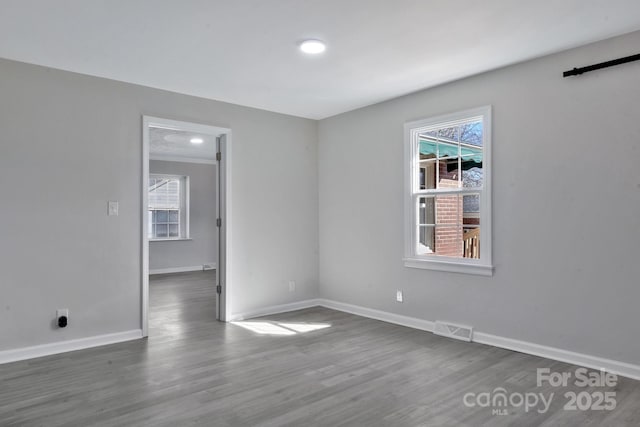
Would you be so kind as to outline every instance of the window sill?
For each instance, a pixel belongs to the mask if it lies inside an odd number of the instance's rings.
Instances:
[[[149,242],[158,242],[177,241],[191,241],[194,239],[190,238],[157,238],[153,239],[149,239]]]
[[[440,271],[486,276],[493,276],[493,266],[487,265],[467,263],[438,260],[432,260],[421,258],[405,258],[403,259],[405,267],[413,268],[435,270]]]

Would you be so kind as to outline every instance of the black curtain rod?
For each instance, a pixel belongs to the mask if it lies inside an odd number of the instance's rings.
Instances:
[[[639,60],[640,60],[640,54],[634,55],[609,61],[604,62],[588,66],[579,68],[574,68],[570,70],[563,72],[563,77],[576,76],[588,72],[600,69],[618,65]]]

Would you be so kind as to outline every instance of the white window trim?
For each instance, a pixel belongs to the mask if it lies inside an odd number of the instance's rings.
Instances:
[[[149,238],[149,242],[183,241],[187,241],[192,240],[190,236],[190,177],[185,175],[177,175],[158,173],[149,173],[149,177],[163,177],[169,179],[177,179],[181,181],[184,179],[184,188],[181,187],[181,192],[184,192],[184,197],[181,197],[180,230],[180,236],[172,238],[171,237]],[[182,222],[184,216],[184,230],[182,228]],[[182,235],[183,231],[184,231],[184,235]]]
[[[493,276],[492,251],[492,214],[491,210],[492,202],[492,195],[491,178],[492,174],[491,151],[492,141],[491,122],[491,106],[483,106],[462,111],[405,123],[404,128],[404,159],[405,237],[405,255],[403,259],[405,267],[489,276]],[[415,229],[416,219],[416,211],[413,200],[417,142],[418,134],[422,132],[427,128],[438,124],[446,126],[448,122],[455,122],[468,118],[483,117],[483,180],[482,195],[480,199],[480,240],[481,244],[480,259],[474,259],[450,257],[431,255],[416,255],[417,246]]]

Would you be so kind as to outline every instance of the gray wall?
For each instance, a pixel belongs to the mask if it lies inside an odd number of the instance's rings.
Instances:
[[[141,140],[142,114],[231,128],[233,133],[232,188],[233,223],[231,281],[233,313],[317,296],[318,222],[317,176],[317,122],[249,108],[0,59],[0,199],[3,203],[0,212],[0,350],[9,349],[141,328],[141,259]],[[56,308],[70,308],[71,326],[61,331],[51,327]],[[107,200],[120,201],[120,216],[107,217]],[[297,292],[289,293],[287,280],[297,280]]]
[[[217,239],[215,210],[216,206],[216,165],[150,160],[150,173],[181,175],[189,176],[190,190],[190,205],[189,210],[190,240],[168,241],[150,241],[149,246],[149,270],[199,266],[217,261]]]
[[[637,53],[640,32],[491,72],[324,120],[319,123],[320,287],[322,297],[429,320],[444,320],[471,325],[483,332],[633,363],[640,363],[640,343],[636,338],[640,317],[640,267],[638,247],[640,237],[640,62],[586,74],[578,78],[562,79],[561,71]],[[403,262],[403,122],[488,104],[493,105],[493,217],[495,274],[492,278],[405,268]],[[395,303],[395,289],[404,289],[404,304]]]

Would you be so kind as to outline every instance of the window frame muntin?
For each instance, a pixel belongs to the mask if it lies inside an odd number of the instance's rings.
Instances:
[[[404,131],[405,231],[405,251],[403,261],[406,267],[474,274],[489,276],[493,275],[492,254],[492,158],[491,154],[492,146],[492,105],[487,105],[460,111],[439,115],[405,123]],[[418,143],[419,134],[432,130],[449,127],[467,122],[475,118],[481,118],[483,125],[483,186],[478,188],[435,189],[419,190],[419,173],[417,169]],[[428,195],[455,194],[463,195],[467,193],[480,193],[480,238],[481,244],[480,259],[460,258],[425,254],[417,255],[417,240],[419,235],[416,209],[418,197]]]

